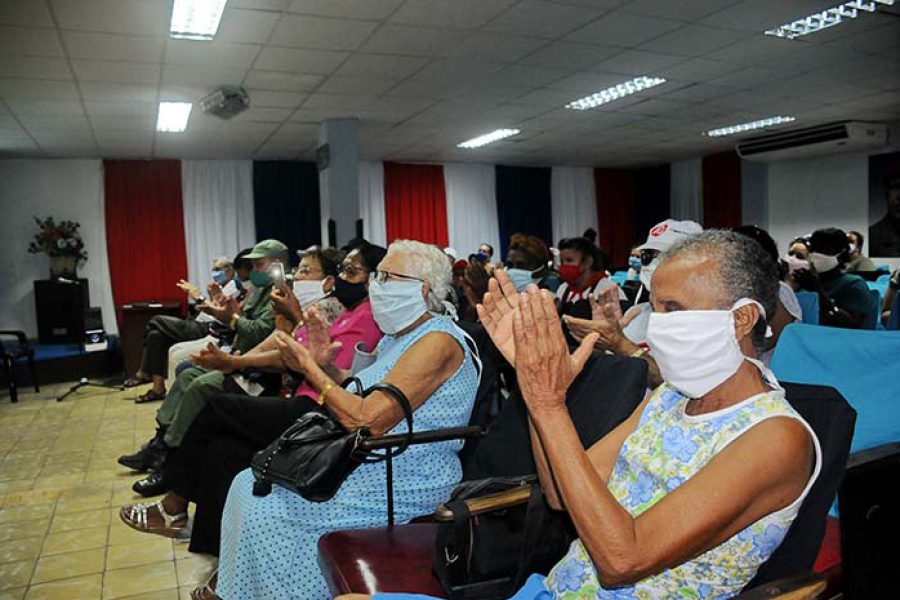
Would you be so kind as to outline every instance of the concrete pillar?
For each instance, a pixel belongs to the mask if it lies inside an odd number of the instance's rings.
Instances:
[[[319,175],[323,246],[329,244],[328,226],[329,218],[336,222],[336,236],[334,243],[340,247],[356,236],[356,222],[360,217],[359,204],[357,118],[335,118],[324,121],[319,127],[319,153],[324,154],[327,147],[327,165],[323,170],[321,155]]]

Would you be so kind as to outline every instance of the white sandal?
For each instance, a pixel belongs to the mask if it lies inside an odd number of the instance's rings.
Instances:
[[[155,534],[170,538],[178,537],[186,527],[188,516],[186,511],[172,516],[167,513],[161,500],[151,503],[144,503],[128,506],[124,506],[120,509],[119,516],[124,523],[137,531]],[[163,518],[164,526],[149,527],[148,510],[155,507]],[[183,520],[186,522],[184,526],[173,527],[173,523]]]

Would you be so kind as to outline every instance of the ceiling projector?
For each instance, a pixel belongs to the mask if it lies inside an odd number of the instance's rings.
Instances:
[[[250,99],[245,89],[241,87],[222,86],[211,94],[203,98],[199,102],[200,106],[205,114],[209,114],[224,119],[229,119],[242,112],[248,108],[250,104]]]

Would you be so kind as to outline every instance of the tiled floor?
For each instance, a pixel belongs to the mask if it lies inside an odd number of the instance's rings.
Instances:
[[[154,414],[160,403],[137,405],[131,400],[144,389],[119,392],[84,387],[60,404],[53,399],[70,386],[66,385],[42,387],[42,393],[20,392],[19,404],[11,404],[8,395],[0,392],[0,600],[45,599],[88,600],[126,599],[135,600],[187,600],[190,590],[204,581],[215,565],[213,557],[188,553],[186,544],[130,530],[117,517],[118,507],[141,499],[129,489],[137,476],[118,466],[115,460],[120,454],[132,452],[154,434]]]

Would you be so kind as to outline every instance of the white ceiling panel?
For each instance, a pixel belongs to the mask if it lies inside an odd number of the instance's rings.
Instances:
[[[262,44],[268,41],[281,14],[272,11],[250,10],[245,10],[230,8],[226,8],[223,15],[217,37],[221,41],[228,42]]]
[[[157,85],[143,85],[91,82],[84,82],[80,84],[81,95],[84,100],[92,100],[112,102],[156,102],[158,91]]]
[[[0,78],[0,97],[7,98],[28,98],[52,100],[78,100],[78,92],[73,82],[30,79],[22,79]]]
[[[503,68],[503,65],[484,61],[476,61],[469,59],[443,59],[435,61],[418,71],[412,78],[417,81],[426,81],[439,83],[440,85],[453,87],[458,86],[475,85],[487,81],[498,81],[492,74]]]
[[[54,25],[45,2],[37,0],[3,0],[0,4],[0,24],[15,25],[33,27],[45,27],[52,28]]]
[[[390,18],[391,22],[404,24],[467,29],[474,29],[480,27],[516,2],[516,0],[454,0],[450,2],[443,0],[408,0]]]
[[[383,94],[394,86],[394,81],[385,78],[367,77],[331,76],[316,89],[317,93],[334,94],[360,94],[368,96],[378,96]]]
[[[735,43],[756,35],[752,33],[692,25],[687,25],[681,28],[653,39],[642,44],[641,49],[668,54],[672,54],[688,56],[698,56]]]
[[[147,85],[157,85],[160,77],[160,66],[156,64],[85,60],[72,60],[72,67],[78,80],[82,82],[102,82]]]
[[[732,3],[721,10],[701,19],[699,23],[714,27],[733,29],[759,33],[777,26],[823,10],[839,3],[820,0],[792,0],[788,2],[781,0],[743,0],[737,4]]]
[[[73,58],[78,58],[98,60],[117,60],[135,62],[149,62],[154,63],[162,60],[165,42],[165,38],[158,36],[154,37],[142,36],[129,36],[99,33],[91,33],[68,31],[63,31],[62,35],[69,55]]]
[[[514,62],[522,58],[548,43],[546,39],[531,37],[526,37],[502,34],[486,33],[474,33],[447,51],[447,56],[474,58],[494,62]]]
[[[84,117],[84,109],[80,101],[74,100],[65,101],[63,100],[40,100],[25,98],[9,98],[6,103],[10,110],[16,115],[20,117],[42,116],[61,117],[75,117],[80,119]]]
[[[524,65],[554,69],[561,69],[573,71],[586,70],[609,58],[621,52],[621,48],[564,41],[550,43],[520,61]]]
[[[235,69],[249,69],[260,50],[258,45],[221,42],[196,42],[185,40],[169,40],[166,47],[165,62],[169,64],[200,65],[206,67],[225,67]]]
[[[336,94],[314,93],[308,97],[301,107],[305,109],[320,109],[324,108],[338,111],[343,110],[353,111],[363,109],[374,100],[375,97],[356,94],[352,94],[342,95]]]
[[[392,13],[402,4],[404,0],[293,0],[289,6],[289,12],[310,15],[373,20],[379,20],[384,19]]]
[[[293,113],[293,108],[283,108],[255,106],[251,105],[251,107],[233,118],[232,121],[237,123],[242,122],[259,122],[280,123],[286,120]]]
[[[8,77],[46,79],[50,79],[68,81],[73,79],[68,65],[64,59],[58,58],[20,56],[0,57],[0,77]]]
[[[349,52],[305,49],[272,46],[263,48],[253,67],[261,70],[328,75],[332,73],[351,56]]]
[[[241,84],[247,74],[247,70],[217,67],[213,68],[189,65],[164,65],[162,72],[161,86],[165,87],[182,86],[197,86],[209,88],[210,93],[214,88],[223,85],[237,86]]]
[[[570,39],[587,43],[593,43],[633,48],[649,40],[676,29],[685,26],[683,22],[618,12],[613,12],[587,25],[568,35]]]
[[[386,25],[379,28],[371,38],[361,47],[361,51],[377,54],[394,54],[410,56],[425,56],[430,57],[445,56],[453,52],[453,48],[459,44],[466,36],[466,32],[459,30],[447,30],[401,25]]]
[[[423,67],[429,60],[428,58],[355,53],[338,69],[335,75],[349,77],[374,77],[385,78],[396,81],[411,75]]]
[[[738,0],[680,0],[676,2],[669,0],[630,0],[622,5],[621,10],[626,12],[688,22],[697,20],[735,4]]]
[[[491,31],[510,34],[551,38],[555,38],[572,31],[596,19],[602,15],[602,11],[573,6],[566,6],[538,0],[524,0],[489,23],[484,29]],[[597,43],[608,43],[601,40],[596,40]]]
[[[304,93],[284,92],[249,88],[247,91],[251,99],[251,107],[274,107],[295,108],[299,106],[308,95]]]
[[[499,85],[506,86],[513,86],[537,88],[557,82],[571,75],[571,72],[554,69],[543,69],[534,67],[518,66],[508,66],[496,72],[491,75],[491,81]]]
[[[139,137],[146,136],[152,139],[157,118],[155,106],[153,112],[149,114],[144,114],[137,116],[90,116],[90,125],[99,141],[103,136],[118,136],[125,137],[132,136]]]
[[[253,69],[248,74],[245,80],[246,87],[268,90],[291,92],[307,92],[316,88],[324,78],[318,75],[304,74],[293,74],[259,70]]]
[[[122,33],[142,35],[159,35],[168,30],[170,15],[170,2],[155,0],[50,0],[59,25],[63,29],[112,33]]]
[[[88,115],[93,119],[101,119],[111,117],[118,117],[134,119],[150,116],[156,116],[157,104],[150,102],[117,102],[98,100],[93,101],[85,101],[84,105]]]
[[[680,56],[635,50],[624,50],[596,65],[595,68],[600,71],[612,73],[619,73],[627,75],[639,75],[661,73],[668,67],[684,61],[684,57]]]
[[[275,29],[270,44],[285,46],[320,49],[351,50],[355,49],[366,39],[370,36],[377,26],[375,22],[346,19],[338,19],[296,15],[289,15],[282,17]]]
[[[41,56],[60,57],[64,56],[63,49],[59,41],[59,35],[57,31],[52,29],[45,29],[5,26],[0,26],[0,57],[9,55],[24,56]]]

